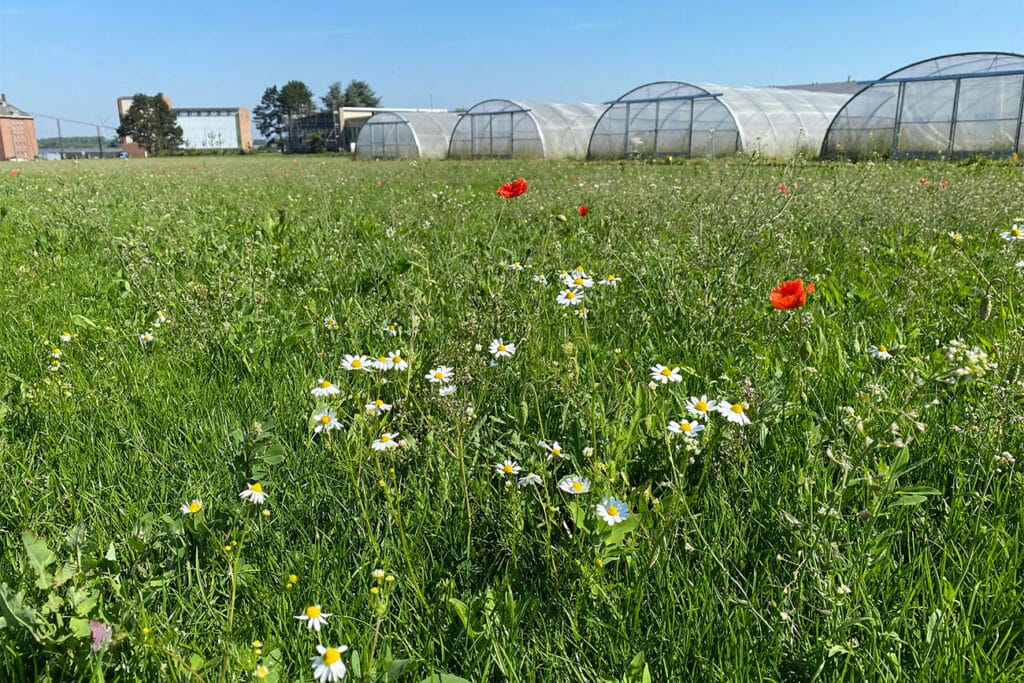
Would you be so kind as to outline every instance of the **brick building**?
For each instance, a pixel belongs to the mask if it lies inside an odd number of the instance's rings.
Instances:
[[[12,159],[34,159],[39,152],[33,117],[29,114],[8,103],[5,93],[0,95],[0,161]]]

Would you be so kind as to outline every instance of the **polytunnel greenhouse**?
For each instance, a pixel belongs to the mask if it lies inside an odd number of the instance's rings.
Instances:
[[[924,157],[981,155],[1008,156],[1021,150],[1021,126],[1024,103],[1024,55],[992,52],[954,54],[921,61],[893,72],[866,86],[852,98],[835,117],[823,142],[821,154],[826,157],[843,156],[853,158],[877,156],[896,157]]]
[[[604,109],[601,105],[581,103],[549,103],[519,102],[501,99],[493,99],[478,103],[463,114],[452,133],[449,154],[449,158],[584,158],[593,126]]]
[[[377,112],[364,123],[357,139],[356,148],[357,157],[375,159],[445,158],[453,129],[460,118],[459,114],[447,112],[386,112]]]
[[[770,87],[738,87],[666,81],[643,85],[625,94],[609,105],[594,128],[589,142],[588,157],[594,159],[610,159],[640,157],[713,157],[745,152],[757,152],[768,157],[789,157],[806,151],[816,156],[829,123],[850,96],[842,93]]]

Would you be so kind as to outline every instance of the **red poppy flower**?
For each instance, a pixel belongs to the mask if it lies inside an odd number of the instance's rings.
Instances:
[[[17,177],[18,173],[17,171],[12,171],[14,170],[10,171],[10,176],[13,177]]]
[[[945,180],[940,180],[938,184],[939,184],[940,187],[944,189],[948,187],[949,183]]]
[[[497,193],[506,199],[510,199],[522,195],[528,188],[528,182],[521,178],[517,178],[517,179],[509,183],[504,184],[497,189]]]
[[[586,205],[582,205],[577,208],[577,212],[581,217],[585,217],[587,214],[589,209]]]
[[[813,283],[808,283],[805,288],[802,278],[783,282],[772,290],[770,296],[770,300],[772,304],[776,309],[787,310],[803,306],[806,300],[806,294],[810,292],[814,292],[815,288]]]
[[[790,192],[788,186],[784,183],[778,183],[777,188],[784,196],[788,196]]]
[[[924,177],[920,177],[918,181],[921,186],[926,187],[930,186],[930,183],[928,179]]]

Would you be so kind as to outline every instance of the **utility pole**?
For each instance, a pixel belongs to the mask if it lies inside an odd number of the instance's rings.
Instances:
[[[96,131],[99,153],[99,158],[103,160],[103,146],[102,137],[100,131],[99,124],[96,127]]]
[[[56,122],[58,135],[59,146],[60,152],[60,156],[63,161],[64,158],[64,150],[63,139],[61,129],[61,122],[60,118],[56,118]]]

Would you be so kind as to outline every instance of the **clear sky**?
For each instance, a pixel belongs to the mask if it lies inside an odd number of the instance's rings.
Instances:
[[[265,87],[295,79],[306,82],[319,98],[333,81],[366,80],[387,106],[456,108],[494,97],[540,101],[605,102],[651,80],[675,80],[736,85],[761,85],[872,79],[910,63],[947,53],[967,51],[1024,51],[1024,0],[820,0],[808,2],[599,0],[541,0],[454,2],[443,0],[345,2],[341,0],[250,0],[0,0],[0,87],[12,104],[30,112],[117,126],[116,98],[142,92],[167,94],[176,106],[257,106]],[[38,135],[53,135],[56,127],[48,119],[36,118]],[[85,135],[96,130],[66,123],[65,135]]]

